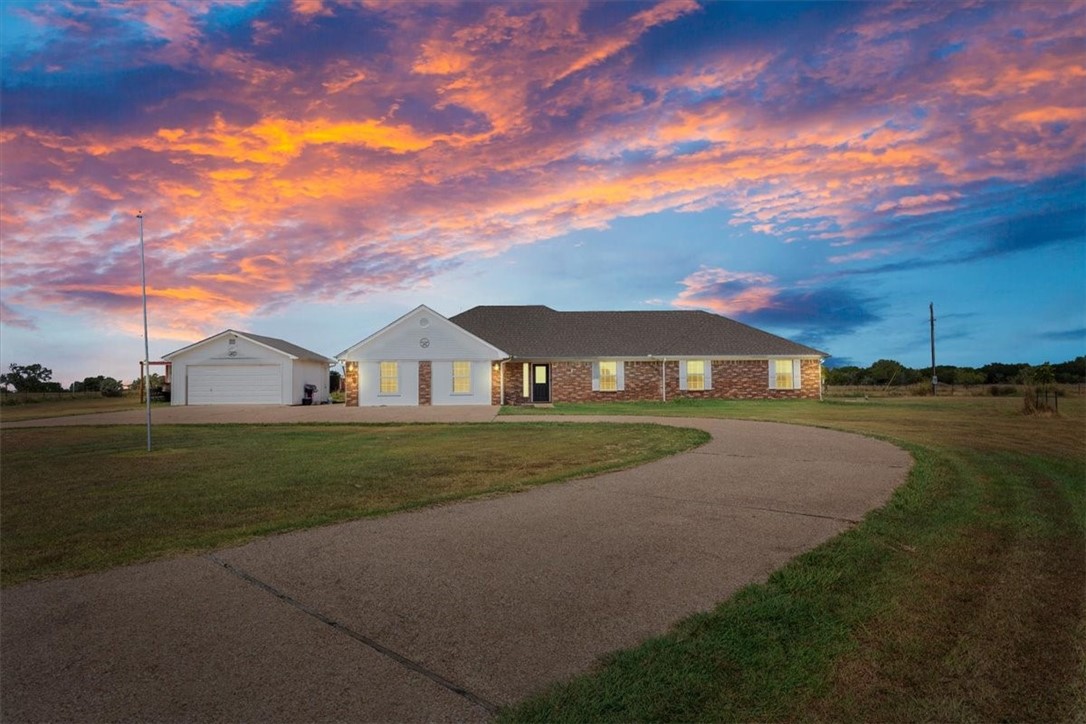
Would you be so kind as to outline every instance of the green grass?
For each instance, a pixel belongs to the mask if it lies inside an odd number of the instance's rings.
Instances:
[[[795,422],[863,432],[895,441],[910,450],[917,461],[906,482],[885,507],[867,516],[861,525],[797,559],[773,574],[765,584],[748,586],[712,611],[682,621],[668,634],[607,657],[594,672],[558,686],[502,714],[506,721],[1055,721],[1082,720],[1086,697],[1086,407],[1081,399],[1061,401],[1061,418],[1021,416],[1019,399],[926,399],[855,402],[702,402],[667,405],[555,406],[558,414],[596,414],[621,408],[632,414],[730,417]]]
[[[25,397],[17,392],[4,397],[4,402],[0,407],[0,421],[7,422],[108,412],[142,409],[145,403],[140,402],[138,394],[127,394],[123,396],[111,398],[92,393],[68,395],[64,393],[46,393],[38,397],[31,395]],[[169,404],[161,402],[152,402],[152,408]]]
[[[167,555],[234,544],[263,535],[491,493],[507,491],[638,464],[699,445],[709,437],[700,431],[651,425],[603,425],[575,426],[531,423],[521,425],[214,425],[158,426],[153,453],[146,452],[142,426],[63,427],[2,430],[3,484],[0,494],[0,526],[3,543],[0,578],[4,585],[45,577],[88,572]]]

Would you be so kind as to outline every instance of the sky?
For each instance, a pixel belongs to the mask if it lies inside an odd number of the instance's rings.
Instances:
[[[918,368],[930,364],[928,304],[934,304],[938,364],[978,366],[991,362],[1060,362],[1086,353],[1086,4],[1079,2],[654,2],[436,3],[365,0],[77,2],[8,0],[0,6],[0,204],[0,365],[43,363],[62,384],[102,374],[130,381],[144,356],[139,214],[142,210],[151,359],[228,328],[276,337],[333,356],[423,303],[447,317],[479,304],[544,304],[560,310],[700,309],[721,314],[825,351],[830,365],[866,365],[885,357]]]

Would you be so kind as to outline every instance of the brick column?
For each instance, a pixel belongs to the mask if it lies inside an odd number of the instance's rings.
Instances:
[[[428,406],[432,404],[432,394],[431,390],[432,382],[432,365],[430,361],[420,361],[418,364],[418,397],[420,406]]]
[[[345,374],[344,378],[345,392],[345,404],[349,406],[358,406],[359,402],[359,363],[354,361],[347,361],[345,364]]]

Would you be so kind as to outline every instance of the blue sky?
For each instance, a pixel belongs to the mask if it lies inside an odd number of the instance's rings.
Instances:
[[[350,3],[331,0],[221,3],[209,0],[150,3],[8,2],[1,7],[4,160],[0,363],[44,363],[62,383],[97,374],[133,379],[143,354],[137,211],[145,212],[152,358],[229,327],[278,337],[333,355],[423,302],[448,316],[478,304],[546,304],[558,309],[707,309],[822,349],[839,365],[891,358],[919,368],[929,360],[927,308],[935,303],[940,364],[1062,361],[1086,353],[1086,7],[1081,3],[700,3],[690,0],[632,3]]]

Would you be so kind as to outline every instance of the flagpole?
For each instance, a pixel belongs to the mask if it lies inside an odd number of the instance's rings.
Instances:
[[[150,380],[149,342],[148,329],[147,302],[143,223],[143,214],[140,210],[137,215],[139,222],[141,268],[143,315],[144,339],[145,347],[143,388],[146,402],[147,450],[149,453],[152,449],[151,428],[151,401],[149,384]]]

